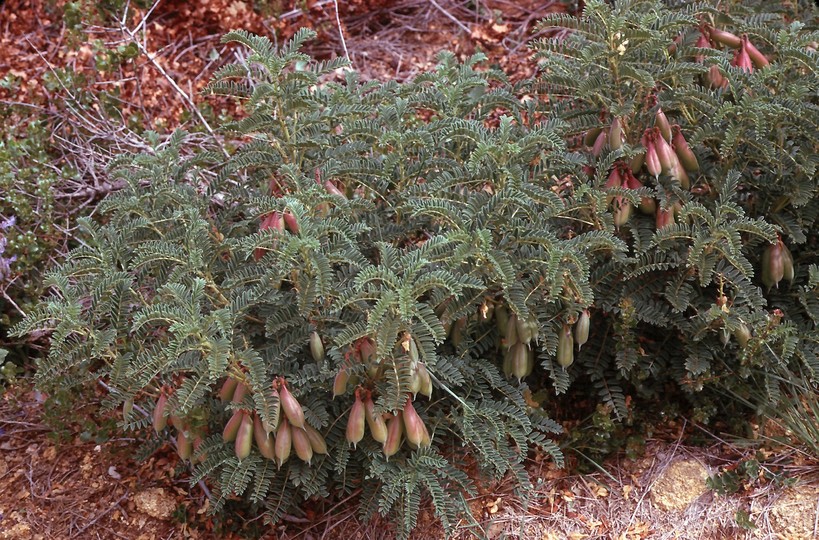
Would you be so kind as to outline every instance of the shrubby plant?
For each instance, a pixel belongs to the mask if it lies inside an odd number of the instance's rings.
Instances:
[[[590,159],[588,181],[574,196],[588,198],[593,186],[607,191],[620,236],[629,246],[629,258],[596,261],[591,278],[595,300],[591,341],[578,357],[612,413],[623,419],[628,414],[624,387],[652,396],[664,391],[661,381],[669,378],[693,393],[707,387],[732,388],[751,375],[762,377],[769,390],[768,400],[776,401],[778,370],[804,366],[814,378],[819,372],[816,297],[816,228],[819,203],[816,170],[817,127],[816,72],[816,31],[807,31],[800,22],[785,23],[779,15],[759,13],[729,4],[725,11],[694,3],[672,11],[655,2],[617,2],[615,9],[602,2],[589,2],[581,20],[557,14],[544,20],[542,26],[568,30],[566,40],[541,40],[532,44],[542,65],[537,88],[547,93],[571,132],[582,138]],[[710,406],[703,402],[702,416],[709,416]]]
[[[582,20],[553,15],[543,24],[570,30],[565,40],[536,42],[543,75],[528,88],[512,88],[502,73],[482,67],[480,54],[461,64],[444,52],[436,69],[407,84],[363,82],[340,61],[317,63],[298,51],[311,32],[303,31],[278,51],[267,39],[236,30],[225,37],[250,49],[248,61],[219,70],[208,91],[241,99],[248,114],[223,128],[240,146],[227,161],[204,149],[190,157],[183,132],[145,154],[120,158],[111,170],[127,187],[101,204],[102,224],[84,220],[84,241],[48,279],[53,292],[15,331],[50,330],[52,348],[36,374],[41,387],[63,388],[102,381],[110,388],[106,408],[122,408],[124,429],[153,428],[194,464],[193,483],[207,478],[214,487],[213,511],[242,496],[273,521],[302,500],[360,489],[363,513],[395,514],[404,537],[414,526],[422,494],[427,493],[447,530],[454,524],[474,483],[448,456],[470,453],[484,480],[513,474],[524,498],[530,483],[522,461],[532,448],[563,460],[551,436],[561,429],[547,414],[550,399],[585,379],[613,416],[627,418],[630,395],[655,396],[673,382],[696,398],[703,387],[740,385],[744,377],[765,380],[775,398],[775,372],[799,363],[816,376],[816,235],[815,129],[799,128],[816,122],[814,37],[796,24],[775,29],[769,16],[737,17],[700,5],[671,10],[656,2],[589,2]],[[752,41],[769,66],[747,65]]]

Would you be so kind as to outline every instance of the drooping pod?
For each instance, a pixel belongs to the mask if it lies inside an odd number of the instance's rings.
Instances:
[[[232,442],[236,439],[243,415],[243,410],[236,410],[226,424],[223,430],[223,442]]]
[[[590,325],[590,315],[588,309],[582,311],[580,316],[575,324],[574,331],[574,339],[579,351],[588,340]]]
[[[606,131],[602,130],[597,137],[592,148],[592,153],[595,157],[599,157],[603,150],[607,145],[608,139],[608,135]]]
[[[225,380],[219,392],[219,398],[222,403],[226,403],[232,400],[238,384],[238,380],[232,377],[228,376]]]
[[[608,140],[611,150],[617,150],[622,148],[625,137],[623,131],[621,122],[619,118],[615,117],[612,121],[609,130]]]
[[[266,458],[271,460],[275,460],[275,441],[272,434],[266,432],[260,418],[257,414],[253,414],[253,419],[254,427],[253,432],[256,445],[261,455]]]
[[[741,38],[733,33],[708,26],[707,29],[711,39],[715,42],[733,48],[739,48],[741,45]]]
[[[296,218],[294,214],[288,210],[284,213],[283,218],[285,225],[286,229],[290,231],[293,234],[297,235],[299,232],[299,226]]]
[[[701,32],[699,37],[695,45],[696,48],[709,49],[713,48],[709,38],[705,34]],[[695,55],[695,61],[699,63],[703,63],[705,59],[704,55]]]
[[[382,444],[386,442],[388,433],[386,423],[381,414],[377,414],[375,411],[375,406],[371,396],[368,395],[365,401],[364,400],[366,422],[373,440]]]
[[[519,342],[519,337],[517,333],[517,316],[514,312],[509,315],[505,331],[506,344],[510,347]]]
[[[333,399],[337,396],[342,395],[347,392],[347,387],[349,379],[349,375],[345,369],[341,368],[336,375],[334,380],[333,387]]]
[[[709,69],[708,73],[704,75],[706,82],[710,88],[715,89],[721,88],[724,89],[728,87],[728,80],[722,73],[719,69],[718,64],[713,64]]]
[[[237,382],[235,389],[231,398],[231,402],[239,404],[243,402],[244,398],[249,390],[247,385],[242,382]]]
[[[313,454],[313,450],[312,445],[304,429],[291,428],[292,446],[297,456],[303,461],[309,465],[311,465]]]
[[[320,362],[324,359],[325,355],[325,350],[321,338],[317,332],[313,330],[309,337],[309,346],[313,360],[316,362]]]
[[[670,124],[667,117],[662,109],[658,107],[658,108],[655,114],[655,125],[666,142],[671,142],[671,129]]]
[[[347,441],[355,448],[359,442],[363,439],[364,435],[365,421],[366,413],[364,404],[360,396],[359,392],[356,392],[355,400],[351,409],[345,433]]]
[[[519,342],[510,349],[511,357],[511,367],[512,375],[518,379],[518,382],[525,378],[528,372],[528,356],[529,350],[527,346],[521,342]]]
[[[616,196],[612,204],[612,210],[614,218],[614,225],[618,229],[624,225],[630,220],[633,210],[633,206],[629,200],[621,196]]]
[[[648,171],[653,177],[658,177],[662,171],[662,165],[659,159],[655,143],[649,138],[645,138],[643,144],[646,149],[645,156],[645,164]]]
[[[740,39],[744,40],[744,45],[747,53],[750,58],[755,66],[760,69],[765,67],[769,65],[770,63],[766,56],[759,51],[753,44],[750,40],[747,35],[743,35]]]
[[[176,440],[177,446],[177,451],[180,458],[184,460],[189,460],[193,452],[193,445],[188,432],[184,430],[178,431]]]
[[[733,334],[740,348],[745,348],[752,337],[750,328],[743,322],[734,330]]]
[[[290,455],[292,446],[292,430],[287,418],[282,418],[276,433],[274,451],[275,459],[279,469],[287,461]]]
[[[387,423],[388,433],[387,438],[383,446],[383,451],[387,459],[397,453],[401,446],[403,431],[403,421],[401,412],[400,411],[396,414],[390,415],[386,422]]]
[[[569,367],[574,361],[573,353],[574,343],[571,328],[568,324],[564,324],[558,335],[558,342],[556,354],[556,358],[559,365],[565,368]]]
[[[421,382],[419,392],[429,398],[433,397],[432,396],[433,385],[431,376],[425,364],[419,363],[417,367],[417,371]]]
[[[785,271],[785,259],[783,251],[783,245],[780,239],[777,242],[767,247],[763,253],[762,260],[762,281],[769,291],[775,286],[778,288],[778,283],[783,279]]]
[[[304,430],[313,450],[314,454],[327,454],[328,451],[326,442],[323,436],[313,427],[306,423]]]
[[[304,412],[300,404],[287,388],[286,382],[282,380],[279,391],[279,399],[282,409],[291,425],[296,428],[303,429],[305,420],[304,416]]]
[[[719,329],[719,335],[720,341],[724,348],[729,343],[730,339],[730,335],[731,335],[727,328],[723,327]]]
[[[127,398],[123,403],[122,409],[123,419],[127,420],[131,414],[133,410],[134,402],[133,398]]]
[[[509,313],[504,303],[500,303],[500,304],[496,306],[494,314],[495,316],[495,321],[496,325],[499,335],[505,339],[506,335],[506,330],[508,326],[509,320]]]
[[[162,431],[167,425],[167,418],[166,414],[167,404],[167,396],[165,392],[161,391],[156,403],[153,414],[153,426],[156,432]]]
[[[685,138],[682,133],[680,126],[675,124],[672,128],[672,147],[680,162],[687,171],[691,172],[695,172],[700,168],[696,156],[690,148]]]
[[[253,423],[250,415],[246,412],[242,411],[240,424],[236,436],[234,449],[236,457],[241,461],[249,456],[253,439]]]
[[[410,398],[408,397],[403,410],[403,416],[404,428],[408,442],[417,447],[429,446],[430,442],[430,438],[426,427],[424,423],[413,406]]]
[[[583,144],[588,147],[592,147],[603,128],[593,128],[587,131],[584,137]]]
[[[781,245],[782,243],[783,257],[783,278],[790,283],[792,283],[794,278],[795,273],[793,256],[790,251],[784,243],[780,240]]]
[[[754,70],[754,66],[747,50],[747,37],[741,41],[741,45],[735,53],[733,58],[731,61],[731,65],[747,73],[752,73]]]

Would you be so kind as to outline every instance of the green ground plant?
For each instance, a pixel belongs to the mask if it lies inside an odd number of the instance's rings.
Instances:
[[[819,374],[816,227],[819,206],[817,172],[816,32],[773,15],[720,11],[699,3],[671,9],[656,1],[588,2],[583,17],[552,16],[542,24],[563,31],[561,39],[535,42],[542,76],[517,88],[475,56],[462,63],[446,52],[435,69],[406,84],[363,82],[342,61],[316,62],[298,50],[312,34],[303,30],[278,51],[268,39],[236,30],[225,37],[251,51],[247,61],[219,69],[208,91],[242,101],[247,115],[222,127],[239,148],[225,161],[217,150],[191,148],[182,131],[165,141],[149,133],[152,151],[115,159],[111,174],[126,186],[99,205],[100,222],[82,219],[83,241],[47,279],[52,292],[14,331],[50,331],[52,349],[38,365],[37,383],[49,391],[103,382],[109,390],[104,410],[122,409],[122,429],[149,429],[174,442],[181,457],[194,465],[193,483],[206,478],[214,487],[213,512],[241,497],[273,523],[301,501],[360,490],[363,515],[392,515],[403,538],[415,527],[421,497],[427,495],[448,532],[460,518],[476,482],[513,476],[524,499],[531,483],[522,463],[535,447],[562,463],[549,403],[580,382],[600,401],[598,426],[630,418],[635,397],[659,399],[670,386],[683,389],[706,419],[717,409],[708,388],[743,388],[747,381],[762,384],[775,402],[780,372],[801,369],[812,379]],[[477,464],[478,478],[469,477],[457,463],[466,454]]]

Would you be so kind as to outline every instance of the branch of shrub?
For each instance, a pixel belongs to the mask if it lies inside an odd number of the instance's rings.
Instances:
[[[197,484],[203,491],[207,498],[211,499],[211,493],[209,489],[205,484],[203,480],[200,480]],[[133,409],[146,417],[150,419],[152,415],[147,411],[135,403]],[[97,382],[101,387],[110,393],[114,390],[103,381],[98,379]],[[167,438],[176,449],[177,443],[173,437]],[[188,468],[192,471],[192,466],[188,462]]]

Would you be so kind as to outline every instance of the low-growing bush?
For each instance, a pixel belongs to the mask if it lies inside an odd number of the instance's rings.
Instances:
[[[776,374],[798,363],[816,377],[819,309],[816,292],[817,138],[815,33],[774,16],[723,12],[698,4],[670,10],[658,2],[617,2],[588,2],[582,19],[554,15],[543,23],[565,31],[563,39],[535,42],[542,76],[517,88],[475,56],[463,63],[444,53],[436,69],[406,84],[363,82],[340,61],[317,64],[298,50],[311,33],[304,30],[278,52],[267,39],[236,30],[225,37],[250,49],[248,61],[220,69],[208,91],[241,99],[248,115],[222,128],[241,145],[224,164],[220,153],[203,149],[190,158],[183,132],[145,154],[118,159],[112,173],[127,186],[98,207],[103,223],[83,220],[84,242],[48,280],[53,292],[15,331],[50,330],[52,350],[40,364],[36,380],[47,389],[103,381],[110,388],[107,409],[122,407],[124,429],[148,429],[174,438],[180,455],[194,464],[193,483],[207,478],[214,487],[213,511],[243,496],[273,521],[302,500],[360,489],[363,514],[394,514],[404,537],[414,526],[422,495],[426,492],[445,528],[453,527],[475,482],[450,456],[472,455],[482,480],[513,475],[524,499],[530,482],[522,462],[535,446],[560,463],[561,455],[551,436],[561,429],[548,415],[550,403],[577,381],[585,382],[609,415],[628,419],[635,397],[660,397],[671,384],[685,389],[707,418],[713,410],[700,389],[741,387],[744,380],[766,381],[775,400]]]

